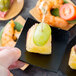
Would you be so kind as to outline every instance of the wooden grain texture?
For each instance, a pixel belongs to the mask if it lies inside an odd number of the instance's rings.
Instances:
[[[7,15],[3,18],[0,17],[0,20],[8,20],[18,15],[21,11],[24,5],[24,0],[14,0],[14,1],[11,7],[7,13]]]
[[[16,21],[20,23],[20,24],[24,26],[24,25],[26,21],[23,17],[19,15],[15,20]]]

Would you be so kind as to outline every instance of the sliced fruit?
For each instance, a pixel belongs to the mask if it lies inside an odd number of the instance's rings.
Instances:
[[[49,38],[51,34],[51,29],[49,25],[44,23],[39,23],[41,24],[38,24],[34,33],[33,39],[34,43],[38,46],[42,46],[45,45]]]
[[[51,37],[51,33],[50,36],[46,44],[42,46],[39,46],[35,45],[34,41],[33,40],[34,33],[37,27],[37,25],[33,25],[29,30],[27,34],[26,46],[26,50],[29,52],[43,54],[47,54],[45,55],[50,54],[51,54],[52,51],[51,50],[52,46],[51,45],[52,38]],[[47,36],[47,35],[46,34],[46,36]]]
[[[62,5],[59,11],[60,17],[66,20],[72,20],[76,19],[76,7],[73,5],[69,3]]]

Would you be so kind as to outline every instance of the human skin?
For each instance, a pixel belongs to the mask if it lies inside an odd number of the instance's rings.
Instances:
[[[21,55],[21,51],[17,48],[7,47],[0,47],[0,76],[10,76],[11,73],[10,73],[9,69],[14,69],[22,67],[24,64],[23,62],[17,60],[19,59]]]

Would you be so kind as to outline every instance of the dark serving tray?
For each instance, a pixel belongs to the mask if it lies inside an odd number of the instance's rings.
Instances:
[[[32,19],[28,18],[22,32],[16,45],[16,48],[17,46],[20,50],[21,48],[22,55],[20,59],[21,61],[26,62],[33,65],[46,69],[54,72],[57,72],[61,63],[63,55],[64,55],[65,49],[66,48],[69,37],[69,32],[67,31],[62,30],[57,28],[51,27],[52,29],[52,54],[50,55],[43,55],[32,53],[27,52],[26,49],[26,41],[27,33],[30,27],[36,23],[38,23],[38,22]]]

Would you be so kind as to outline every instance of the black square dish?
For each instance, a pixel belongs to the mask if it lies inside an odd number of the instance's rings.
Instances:
[[[63,55],[64,55],[65,49],[67,45],[69,37],[69,32],[67,31],[62,30],[57,28],[51,27],[52,29],[52,54],[50,55],[43,55],[32,53],[26,51],[26,41],[27,33],[30,27],[36,23],[38,23],[38,22],[32,19],[28,18],[24,27],[18,41],[17,40],[16,48],[17,46],[20,50],[21,49],[22,54],[20,60],[24,62],[29,63],[29,64],[37,66],[42,68],[45,69],[55,72],[57,72],[61,63]]]

